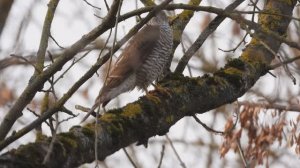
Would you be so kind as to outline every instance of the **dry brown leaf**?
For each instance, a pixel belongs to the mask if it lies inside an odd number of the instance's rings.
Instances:
[[[3,106],[9,102],[10,102],[14,99],[13,92],[7,87],[5,83],[1,83],[0,86],[0,106]]]

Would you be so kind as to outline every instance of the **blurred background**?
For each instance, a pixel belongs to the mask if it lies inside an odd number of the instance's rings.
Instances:
[[[242,156],[238,149],[242,149],[251,166],[264,167],[293,167],[300,164],[299,155],[300,151],[299,147],[300,141],[298,125],[299,125],[299,60],[285,66],[280,66],[261,78],[252,89],[234,103],[226,105],[197,116],[201,121],[214,130],[223,131],[236,123],[234,129],[230,135],[222,135],[206,129],[198,123],[191,117],[185,117],[174,125],[166,136],[158,136],[150,138],[148,147],[132,145],[126,148],[129,158],[122,149],[99,163],[101,167],[134,167],[129,160],[132,159],[138,167],[148,168],[157,167],[161,159],[161,167],[187,167],[191,168],[202,167],[243,167]],[[2,28],[0,34],[0,117],[1,121],[14,102],[22,92],[28,83],[34,69],[30,63],[36,55],[40,41],[42,28],[47,8],[48,0],[11,0],[12,4],[7,18],[1,21]],[[107,13],[104,0],[62,0],[59,4],[51,28],[51,35],[53,39],[49,39],[48,56],[47,64],[51,64],[51,58],[56,56],[102,22]],[[195,54],[184,71],[184,75],[194,77],[211,74],[226,64],[227,60],[239,57],[245,47],[252,38],[235,22],[227,18]],[[50,97],[53,102],[59,98],[80,78],[99,57],[100,50],[104,49],[104,54],[108,52],[107,48],[111,47],[114,40],[114,28],[110,37],[108,31],[102,35],[82,51],[59,72],[54,77],[56,95]],[[57,113],[60,122],[58,132],[68,131],[72,126],[79,124],[85,114],[74,107],[78,105],[91,107],[103,83],[107,67],[103,66],[99,71],[78,90],[64,106],[79,116],[72,118],[64,113]],[[171,67],[171,72],[175,69],[184,52],[190,47],[203,30],[216,15],[206,12],[196,12],[186,27],[181,39],[181,43],[175,52]],[[34,120],[40,112],[45,92],[39,92],[12,129],[17,131]],[[3,152],[34,141],[38,131],[51,137],[51,130],[47,124],[43,124],[40,128],[27,134],[8,147]],[[121,107],[145,94],[140,91],[135,90],[123,94],[108,104],[107,109]],[[133,17],[118,24],[116,41],[120,40],[137,22],[139,18]],[[293,20],[290,25],[287,35],[287,39],[300,43],[299,21]],[[242,11],[251,11],[255,8],[262,9],[265,1],[247,0],[236,9]],[[283,44],[278,54],[282,60],[287,60],[300,55],[299,50],[292,49]],[[123,1],[121,15],[145,6],[138,0]],[[200,6],[211,6],[223,9],[234,1],[203,0]],[[171,20],[184,10],[166,11]],[[242,15],[247,19],[257,21],[257,14]],[[293,17],[299,18],[300,10],[299,6],[295,8]],[[173,3],[182,3],[187,4],[189,0],[174,0]],[[83,165],[81,167],[94,167],[95,163]],[[122,48],[114,56],[114,60],[121,54]],[[47,82],[43,89],[47,90],[51,85]],[[276,58],[273,63],[274,65],[281,62]],[[94,121],[93,117],[90,117],[87,122]],[[108,43],[105,47],[105,42],[108,38]],[[107,0],[109,5],[113,1]],[[163,1],[154,1],[158,4]]]

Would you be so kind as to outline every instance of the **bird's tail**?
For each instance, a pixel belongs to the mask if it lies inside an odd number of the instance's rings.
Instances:
[[[90,110],[89,110],[80,123],[80,124],[84,122],[94,111],[99,105],[98,103],[95,103]]]
[[[93,106],[92,107],[87,113],[80,123],[84,122],[94,111],[98,106],[99,108],[101,104],[103,108],[103,109],[110,100],[111,99],[109,99],[101,94],[97,97],[97,98]]]

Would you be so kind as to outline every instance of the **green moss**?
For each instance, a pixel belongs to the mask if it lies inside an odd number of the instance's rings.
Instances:
[[[298,2],[295,0],[281,0],[284,2],[289,5],[296,5],[294,4]]]
[[[188,20],[193,16],[194,12],[195,11],[186,10],[182,12],[179,17],[180,17],[180,19],[184,20]]]
[[[197,5],[198,6],[202,0],[190,0],[188,4],[191,5]]]
[[[86,136],[90,137],[94,137],[94,132],[95,124],[94,123],[92,124],[87,124],[86,126],[82,127],[82,133]]]
[[[42,131],[37,131],[36,136],[36,141],[43,141],[47,139],[48,137],[41,132]]]
[[[124,109],[124,111],[120,114],[125,117],[131,117],[129,118],[135,117],[140,114],[141,114],[142,109],[140,105],[136,103],[131,103],[133,104],[128,104]]]
[[[165,121],[169,124],[175,123],[174,122],[174,116],[172,115],[170,115],[166,117]]]
[[[39,164],[43,161],[42,160],[36,159],[32,159],[33,158],[41,158],[40,155],[41,155],[40,151],[39,146],[34,143],[30,143],[30,144],[20,146],[19,149],[14,151],[16,153],[14,153],[17,157],[17,161],[20,163],[25,163],[25,165],[23,164],[24,167],[36,167],[36,165],[41,165]],[[28,160],[30,159],[32,160],[29,163]]]
[[[118,122],[111,124],[106,127],[107,129],[107,130],[112,137],[116,137],[120,136],[124,134],[124,129],[121,123],[116,123]],[[115,139],[119,139],[117,138],[112,138]]]
[[[219,91],[217,88],[218,87],[210,87],[209,91],[208,89],[209,93],[207,94],[212,95],[216,95],[214,96],[218,95]],[[223,86],[218,86],[219,88]]]
[[[62,133],[56,138],[64,144],[64,146],[67,146],[71,148],[77,148],[78,146],[78,142],[77,144],[76,138],[73,134],[67,133]]]
[[[229,67],[225,69],[224,68],[224,73],[231,75],[238,76],[242,77],[243,74],[242,71],[234,67]]]
[[[206,78],[208,79],[204,81],[207,83],[204,83],[208,86],[210,86],[218,84],[216,80],[215,81],[215,77],[208,77],[210,78]],[[202,85],[201,88],[203,85],[202,83]]]
[[[178,29],[174,28],[173,33],[173,37],[175,41],[179,41],[180,43],[182,33],[181,29]]]
[[[106,122],[110,123],[111,122],[115,120],[116,120],[117,115],[112,113],[105,113],[105,114],[101,116],[100,120]]]
[[[225,80],[235,87],[236,88],[240,88],[242,86],[243,72],[236,68],[232,67],[229,67],[225,69],[216,73],[215,74],[215,78],[218,77],[219,77],[224,80]],[[226,85],[227,85],[227,83],[223,83]]]
[[[146,6],[154,6],[155,4],[153,0],[142,0],[141,2]]]
[[[233,59],[229,61],[225,67],[225,68],[228,67],[234,67],[240,70],[245,70],[245,64],[242,60],[238,59]]]

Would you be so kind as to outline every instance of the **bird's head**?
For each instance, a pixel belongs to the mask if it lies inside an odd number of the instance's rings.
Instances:
[[[163,11],[160,11],[148,22],[152,25],[165,25],[167,24],[168,26],[169,22],[168,24],[168,19],[166,15]]]

